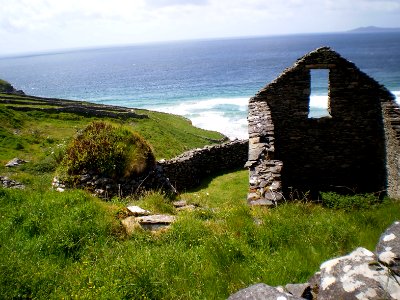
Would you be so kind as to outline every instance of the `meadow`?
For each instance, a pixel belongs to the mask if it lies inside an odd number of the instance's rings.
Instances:
[[[200,147],[223,138],[220,134],[192,127],[188,120],[177,116],[141,110],[149,119],[116,119],[79,116],[71,113],[48,113],[35,110],[26,112],[13,110],[0,94],[0,175],[5,175],[26,185],[24,190],[0,188],[0,298],[14,299],[225,299],[234,292],[251,284],[263,282],[272,286],[306,281],[316,272],[323,261],[347,253],[360,246],[373,251],[380,235],[400,214],[400,203],[387,198],[381,199],[374,195],[354,195],[345,197],[330,193],[324,194],[318,203],[295,198],[276,208],[249,207],[246,202],[248,175],[247,170],[239,170],[206,179],[198,189],[187,191],[172,199],[156,191],[141,196],[121,199],[116,197],[106,202],[81,190],[69,190],[61,194],[51,189],[51,180],[66,146],[77,133],[93,120],[105,119],[109,122],[129,126],[142,135],[152,147],[157,159],[170,158],[188,149]],[[138,205],[153,212],[177,214],[177,221],[167,230],[155,233],[138,229],[131,235],[126,234],[120,222],[126,214],[125,207],[129,204]],[[199,207],[193,211],[178,212],[172,204],[171,200],[184,200]],[[4,168],[4,163],[15,157],[23,158],[29,162],[13,169]],[[17,100],[27,97],[15,96]]]

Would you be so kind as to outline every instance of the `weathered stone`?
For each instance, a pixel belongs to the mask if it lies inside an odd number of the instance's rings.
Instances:
[[[150,215],[148,216],[136,217],[136,221],[140,224],[142,228],[153,231],[162,229],[169,226],[172,223],[176,220],[176,217],[171,215]]]
[[[132,216],[131,216],[122,220],[121,223],[123,226],[125,230],[128,235],[131,235],[136,229],[141,228],[140,224],[137,222],[136,217]]]
[[[0,186],[2,186],[6,188],[21,189],[25,189],[25,185],[22,184],[14,180],[9,179],[7,176],[0,176]]]
[[[277,204],[273,202],[273,201],[265,199],[256,199],[258,200],[254,200],[248,201],[248,204],[251,206],[266,206],[271,207],[269,206],[274,206]]]
[[[127,208],[129,216],[146,216],[151,214],[151,212],[147,210],[145,210],[138,206],[128,206]]]
[[[196,206],[194,205],[187,205],[179,207],[178,206],[177,211],[192,211],[196,209]]]
[[[376,255],[378,256],[378,260],[386,266],[393,272],[399,276],[400,276],[400,222],[396,221],[382,234],[376,248]]]
[[[305,300],[303,299],[280,291],[276,288],[267,285],[263,283],[259,283],[248,287],[237,292],[229,297],[228,300]]]
[[[290,188],[300,192],[327,190],[335,186],[357,187],[357,192],[373,192],[386,190],[391,197],[400,199],[400,129],[399,124],[400,110],[393,94],[330,48],[323,47],[311,52],[296,61],[293,66],[287,69],[275,80],[266,86],[250,99],[248,120],[249,136],[249,158],[246,166],[250,168],[250,177],[258,177],[263,173],[271,173],[273,178],[284,178],[284,186],[274,189],[279,193]],[[329,73],[329,96],[328,110],[329,116],[322,118],[309,117],[311,74],[310,69],[325,68]],[[275,157],[279,157],[285,168],[274,163]]]
[[[83,174],[82,176],[81,174],[80,181],[82,183],[84,183],[91,179],[91,176],[88,174]]]
[[[175,208],[183,207],[187,205],[187,202],[185,200],[181,200],[179,201],[175,201],[172,203]]]
[[[27,163],[27,161],[17,158],[14,158],[5,165],[7,167],[15,167],[25,163]]]
[[[282,194],[277,192],[271,191],[269,191],[264,194],[264,198],[267,200],[269,200],[277,202],[282,200],[283,198]]]
[[[301,298],[309,300],[312,300],[313,298],[312,294],[311,293],[311,288],[309,283],[306,283],[302,284],[288,284],[285,286],[285,290],[289,292],[292,295]]]
[[[249,193],[247,198],[249,202],[250,201],[253,200],[258,199],[260,198],[259,194],[255,193]]]
[[[273,182],[270,187],[271,190],[280,190],[282,186],[280,181],[273,181]]]
[[[321,278],[318,299],[330,300],[345,299],[351,300],[352,299],[357,300],[362,299],[377,300],[386,299],[390,300],[395,299],[400,299],[400,286],[394,277],[390,275],[389,271],[385,266],[378,264],[376,257],[373,253],[363,248],[359,248],[348,255],[327,261],[321,265]],[[400,280],[399,276],[397,280]]]

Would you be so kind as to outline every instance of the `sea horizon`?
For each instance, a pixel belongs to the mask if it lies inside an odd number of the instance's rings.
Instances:
[[[276,78],[299,58],[311,51],[322,46],[329,46],[347,59],[355,63],[361,70],[382,84],[396,96],[399,104],[400,94],[400,32],[393,33],[347,33],[307,34],[276,36],[215,39],[156,43],[111,47],[104,47],[89,49],[0,58],[0,78],[8,81],[18,89],[22,89],[27,94],[37,96],[78,100],[172,113],[184,116],[192,121],[193,125],[201,128],[218,131],[232,138],[247,138],[247,101],[266,85]],[[310,98],[310,109],[313,116],[318,116],[324,109],[326,94],[318,77],[315,91]]]

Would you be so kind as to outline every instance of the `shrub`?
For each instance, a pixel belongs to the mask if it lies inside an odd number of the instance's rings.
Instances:
[[[97,174],[114,178],[119,177],[127,177],[143,173],[155,164],[155,158],[150,146],[139,134],[135,133],[124,127],[116,127],[110,124],[103,122],[92,122],[73,140],[67,149],[59,170],[60,176],[66,175],[67,177],[87,173]]]

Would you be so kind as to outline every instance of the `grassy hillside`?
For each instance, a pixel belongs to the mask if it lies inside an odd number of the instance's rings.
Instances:
[[[0,174],[8,175],[17,179],[25,179],[25,183],[29,183],[31,176],[35,176],[39,173],[51,173],[55,168],[57,163],[67,144],[71,141],[75,134],[84,128],[91,122],[95,120],[106,120],[114,124],[123,124],[138,132],[149,142],[152,147],[157,159],[166,158],[171,158],[187,150],[218,142],[226,138],[219,133],[193,127],[188,119],[174,115],[144,110],[135,110],[118,107],[105,106],[75,101],[41,98],[29,96],[4,94],[0,94]],[[16,156],[30,162],[16,172],[4,168],[5,163]]]
[[[0,175],[7,175],[28,185],[25,190],[0,189],[0,298],[14,299],[225,299],[232,293],[253,283],[264,282],[270,285],[303,282],[316,271],[324,260],[347,253],[360,246],[373,250],[381,232],[400,215],[400,202],[392,202],[389,198],[382,201],[370,195],[344,198],[328,193],[323,200],[324,205],[298,202],[288,203],[274,209],[252,208],[246,204],[248,173],[245,169],[205,180],[199,188],[181,195],[177,198],[198,205],[198,209],[187,212],[177,212],[168,198],[158,192],[149,193],[140,199],[114,199],[105,202],[82,191],[75,190],[59,193],[49,189],[53,173],[65,146],[75,134],[92,121],[102,119],[117,124],[124,123],[137,131],[150,142],[158,158],[169,158],[191,148],[204,146],[224,137],[220,134],[192,127],[188,120],[177,116],[141,110],[130,110],[79,103],[80,111],[70,112],[78,103],[25,96],[0,94]],[[126,235],[120,222],[127,204],[134,204],[157,213],[177,214],[177,220],[168,231],[154,234],[138,229],[130,236]],[[14,156],[26,159],[30,163],[11,169],[6,169],[3,164]]]
[[[263,282],[272,285],[306,281],[317,269],[324,260],[349,252],[360,245],[373,250],[381,232],[400,215],[400,204],[388,201],[358,209],[351,208],[334,210],[310,203],[296,203],[286,204],[272,210],[248,207],[245,201],[247,182],[247,171],[241,171],[220,176],[206,182],[201,189],[182,195],[181,199],[201,205],[197,211],[177,213],[168,200],[158,193],[152,193],[134,203],[156,212],[165,212],[177,214],[179,219],[168,231],[161,234],[152,234],[138,229],[131,237],[124,236],[118,217],[129,199],[124,201],[115,199],[111,202],[103,202],[81,191],[69,191],[62,194],[48,190],[25,191],[0,189],[0,293],[4,299],[20,298],[57,299],[226,299],[229,294],[253,283]]]

